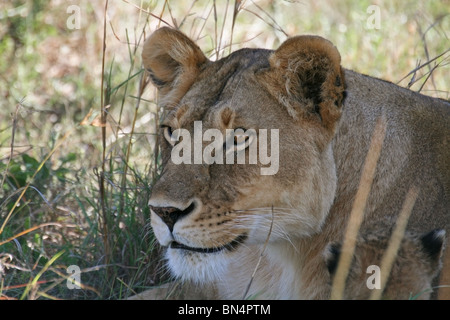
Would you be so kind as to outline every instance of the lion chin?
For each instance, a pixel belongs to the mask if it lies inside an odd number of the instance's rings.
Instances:
[[[195,252],[189,250],[168,248],[165,256],[168,261],[168,266],[172,274],[183,281],[189,281],[200,285],[210,283],[222,279],[227,270],[230,259],[232,259],[232,253],[226,251],[220,252],[205,253]]]
[[[160,244],[166,247],[165,257],[168,263],[167,264],[173,276],[184,281],[188,281],[197,284],[203,284],[212,282],[222,278],[228,268],[228,262],[233,260],[233,255],[243,246],[247,238],[247,234],[243,231],[229,240],[213,245],[209,244],[208,246],[191,238],[191,233],[183,233],[183,228],[192,223],[186,220],[179,222],[171,231],[161,218],[152,210],[152,218],[153,230]]]

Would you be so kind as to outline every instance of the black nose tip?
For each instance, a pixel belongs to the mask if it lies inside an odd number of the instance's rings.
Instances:
[[[182,210],[178,208],[174,207],[162,207],[150,206],[151,210],[153,210],[164,222],[168,227],[171,233],[173,230],[173,228],[176,222],[181,218],[189,214],[195,209],[195,205],[193,201],[186,209]]]

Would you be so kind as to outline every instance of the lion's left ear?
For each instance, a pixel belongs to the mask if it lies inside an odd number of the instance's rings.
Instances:
[[[270,68],[260,71],[259,76],[261,81],[278,101],[287,107],[290,114],[295,117],[301,115],[318,119],[324,127],[334,132],[335,126],[341,115],[345,89],[344,84],[344,76],[340,64],[340,54],[331,42],[318,36],[297,36],[287,40],[269,57]]]

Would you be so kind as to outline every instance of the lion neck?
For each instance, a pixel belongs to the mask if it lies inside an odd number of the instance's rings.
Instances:
[[[251,245],[247,246],[240,251],[230,264],[227,274],[217,283],[217,287],[220,297],[224,299],[302,299],[306,298],[302,292],[304,287],[302,279],[301,271],[304,266],[304,254],[299,253],[303,251],[303,241],[299,240],[294,242],[282,241],[265,245]]]

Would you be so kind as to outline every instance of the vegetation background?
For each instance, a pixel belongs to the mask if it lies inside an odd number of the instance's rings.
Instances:
[[[318,34],[330,40],[340,49],[343,67],[385,79],[431,96],[449,99],[450,25],[450,4],[448,0],[419,1],[281,0],[163,0],[153,1],[131,0],[91,1],[83,0],[0,0],[0,165],[0,299],[121,299],[160,283],[168,278],[150,227],[147,203],[153,182],[159,171],[156,130],[160,114],[155,89],[146,83],[140,57],[142,45],[146,37],[160,26],[169,25],[180,29],[194,39],[213,61],[243,47],[275,48],[289,36],[300,34]],[[71,273],[78,267],[82,274]],[[72,278],[80,282],[66,282]]]

